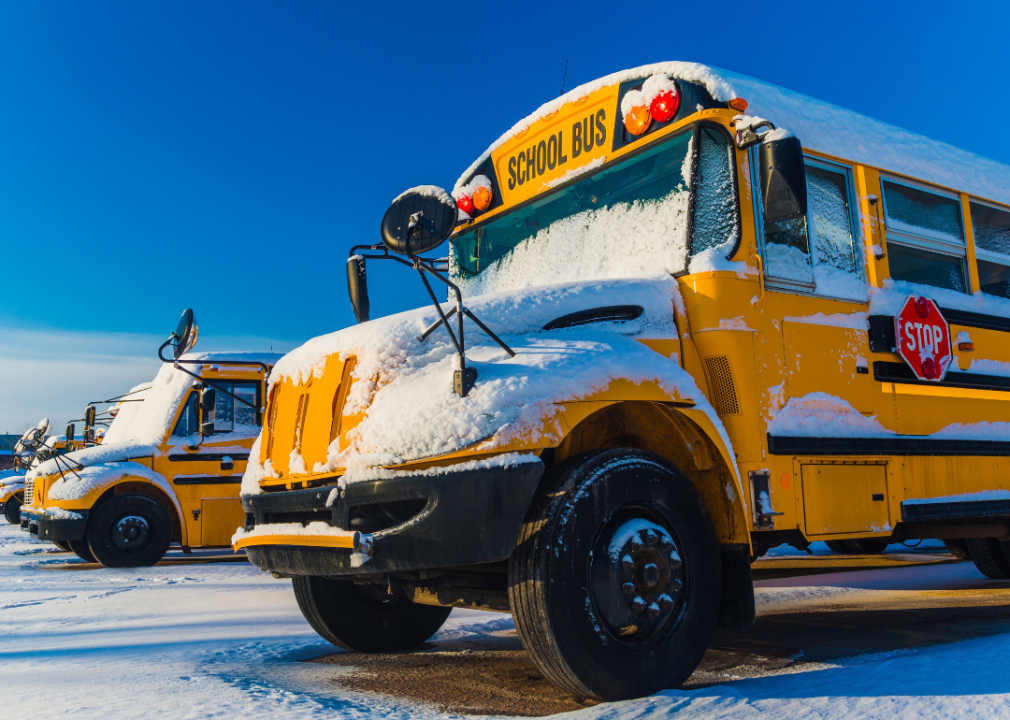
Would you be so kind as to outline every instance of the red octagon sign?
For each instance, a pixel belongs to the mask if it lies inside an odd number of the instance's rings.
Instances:
[[[949,326],[935,302],[925,297],[909,296],[900,311],[894,319],[897,350],[919,380],[942,381],[953,358]]]

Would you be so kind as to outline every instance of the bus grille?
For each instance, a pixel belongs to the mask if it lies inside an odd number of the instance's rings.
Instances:
[[[716,412],[720,416],[739,414],[739,406],[735,387],[727,356],[717,356],[704,359],[709,379],[712,397],[712,403]]]
[[[32,505],[33,495],[34,479],[30,477],[25,477],[24,496],[24,501],[23,501],[25,505]]]

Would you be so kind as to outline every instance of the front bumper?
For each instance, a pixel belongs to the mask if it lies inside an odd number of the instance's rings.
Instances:
[[[248,559],[263,570],[286,575],[358,575],[430,569],[504,560],[511,555],[527,511],[545,469],[541,461],[535,460],[508,465],[454,470],[451,466],[434,470],[439,474],[407,476],[351,483],[329,507],[326,503],[333,487],[242,496],[242,504],[247,514],[246,531],[261,525],[322,521],[342,530],[368,530],[372,541],[370,561],[352,564],[353,547],[322,547],[309,536],[293,534],[283,538],[272,536],[271,543],[245,546]],[[388,510],[387,527],[372,531],[367,524]]]
[[[78,541],[84,537],[87,523],[88,511],[74,511],[78,517],[70,518],[60,518],[51,516],[41,512],[23,509],[21,516],[21,529],[29,534],[34,538],[47,541]]]

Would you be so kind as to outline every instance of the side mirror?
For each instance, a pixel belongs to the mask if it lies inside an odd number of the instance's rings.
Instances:
[[[176,343],[174,349],[174,357],[177,359],[186,353],[192,350],[197,341],[199,332],[198,326],[192,309],[187,309],[183,313],[175,332],[176,338]]]
[[[95,423],[96,409],[94,405],[90,405],[86,407],[84,415],[84,419],[85,427],[88,428],[92,427]]]
[[[199,400],[200,404],[201,416],[200,433],[205,436],[214,434],[214,426],[216,415],[216,389],[211,387],[205,388],[201,391]]]
[[[384,215],[381,225],[381,236],[386,248],[395,253],[410,256],[421,254],[437,247],[448,239],[457,221],[458,215],[456,203],[446,191],[435,186],[421,186],[407,191],[395,199]]]
[[[68,423],[65,429],[65,437],[68,444],[74,440],[75,436],[75,427],[74,423]]]
[[[369,318],[369,303],[365,265],[365,258],[359,255],[352,255],[347,262],[347,281],[351,304],[358,323],[368,322]]]
[[[759,147],[759,163],[764,215],[766,221],[775,222],[803,215],[807,213],[807,198],[804,162],[801,143],[796,137],[788,137],[777,140],[766,141]]]

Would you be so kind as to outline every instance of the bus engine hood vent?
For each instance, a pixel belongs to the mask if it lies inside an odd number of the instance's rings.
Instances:
[[[609,306],[574,312],[555,319],[543,326],[542,330],[546,331],[602,322],[625,322],[637,319],[644,311],[643,307],[636,305],[620,305],[618,306]]]
[[[711,391],[711,402],[718,416],[736,415],[740,412],[737,394],[734,381],[727,356],[715,356],[704,359],[705,366]]]

